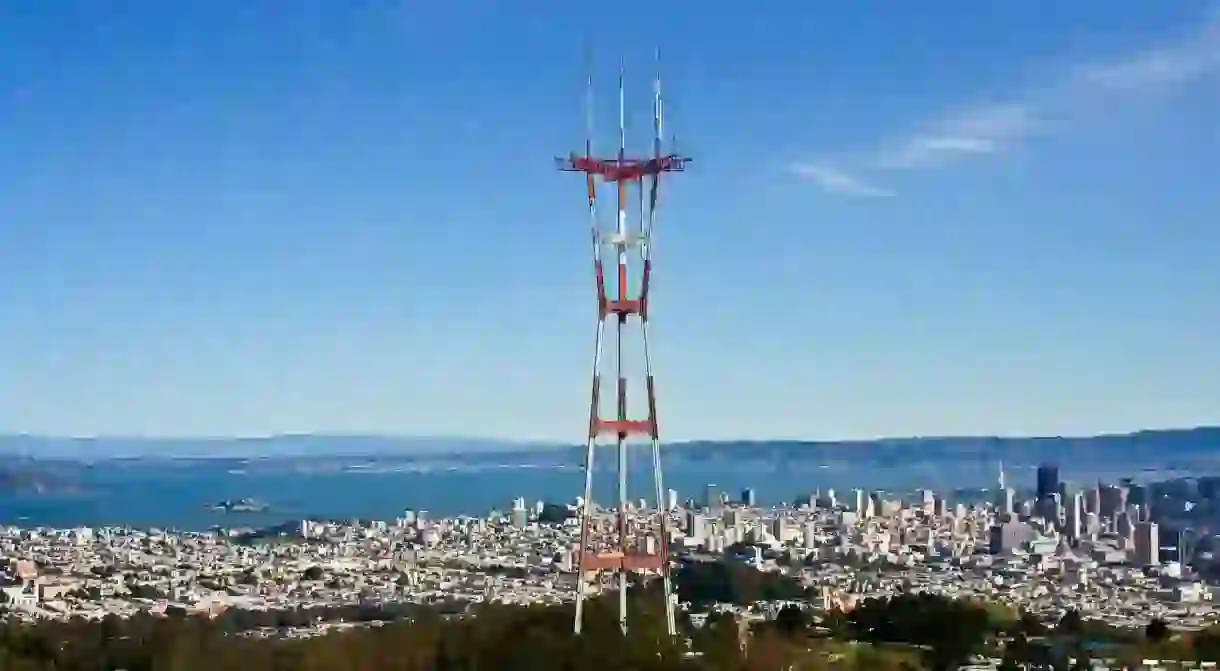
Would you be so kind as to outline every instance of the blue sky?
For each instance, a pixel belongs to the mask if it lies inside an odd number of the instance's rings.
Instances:
[[[671,439],[746,437],[820,438],[973,433],[1056,435],[1220,421],[1219,329],[1220,13],[1207,3],[1134,1],[737,4],[670,3],[322,2],[8,2],[0,9],[0,430],[63,434],[213,435],[325,430],[580,440],[586,419],[595,309],[580,178],[553,171],[551,157],[581,147],[585,36],[595,44],[599,143],[609,152],[615,143],[614,74],[624,57],[633,143],[649,141],[652,50],[663,47],[668,130],[697,162],[667,185],[655,248],[653,343],[663,433]]]

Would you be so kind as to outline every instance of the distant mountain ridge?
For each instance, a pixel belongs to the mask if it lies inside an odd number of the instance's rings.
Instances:
[[[722,443],[700,441],[683,444],[685,460],[706,461],[720,459],[766,459],[774,461],[819,459],[830,460],[841,457],[848,448],[854,453],[867,452],[870,459],[882,462],[916,458],[925,460],[956,459],[996,460],[1018,457],[1025,461],[1069,462],[1074,459],[1104,459],[1108,454],[1122,459],[1153,457],[1179,457],[1183,458],[1214,457],[1220,461],[1220,426],[1205,426],[1186,429],[1144,430],[1130,433],[1077,437],[933,437],[824,442],[818,441],[785,441]]]
[[[31,458],[93,460],[123,458],[230,458],[353,457],[420,457],[502,461],[518,458],[528,462],[579,462],[584,447],[567,444],[456,437],[410,437],[328,434],[291,434],[263,437],[168,438],[112,437],[76,438],[17,434],[0,436],[0,454]],[[727,460],[803,461],[844,457],[846,449],[854,457],[866,452],[869,459],[950,458],[1000,459],[1008,455],[1019,455],[1024,459],[1066,460],[1079,453],[1098,458],[1107,450],[1127,455],[1196,456],[1220,455],[1220,425],[1190,428],[1151,430],[1084,437],[924,437],[831,441],[766,440],[752,441],[684,441],[665,444],[667,458],[693,462]]]
[[[121,436],[69,437],[18,434],[0,436],[0,454],[60,459],[171,458],[245,458],[331,456],[429,455],[453,453],[479,453],[533,449],[544,446],[538,443],[529,444],[504,440],[454,437],[412,437],[330,434],[288,434],[260,437],[125,437]]]

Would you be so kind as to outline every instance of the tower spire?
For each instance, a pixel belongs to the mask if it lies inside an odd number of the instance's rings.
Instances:
[[[594,132],[594,108],[593,57],[591,44],[586,41],[585,50],[586,86],[584,103],[585,107],[585,158],[592,158],[592,139]]]
[[[620,163],[625,157],[626,142],[625,125],[625,60],[620,57],[620,62],[618,82],[619,106],[619,132],[620,144],[619,157]]]
[[[663,132],[662,82],[661,81],[661,60],[660,49],[658,48],[655,54],[654,102],[653,104],[654,122],[654,136],[653,149],[654,157],[660,158],[662,152]]]

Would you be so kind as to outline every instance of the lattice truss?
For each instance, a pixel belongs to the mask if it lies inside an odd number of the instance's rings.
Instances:
[[[624,84],[621,66],[619,77],[619,149],[615,158],[598,158],[593,155],[592,77],[587,81],[586,118],[587,129],[584,154],[557,159],[560,170],[585,174],[597,306],[596,341],[592,367],[592,387],[588,427],[580,544],[577,550],[578,590],[575,632],[581,631],[584,601],[592,583],[600,585],[607,577],[619,590],[619,625],[626,631],[628,573],[660,576],[664,584],[669,632],[675,634],[668,551],[669,525],[661,465],[655,382],[649,347],[648,327],[653,233],[657,219],[661,175],[683,171],[690,159],[663,150],[663,113],[660,76],[655,77],[653,91],[653,139],[651,156],[627,156]],[[642,440],[649,444],[656,506],[649,512],[643,502],[638,509],[628,501],[628,443]],[[612,440],[615,447],[618,493],[617,507],[603,512],[593,501],[593,477],[599,442]],[[643,355],[644,403],[629,403],[627,360]],[[611,189],[618,193],[614,229],[603,228],[599,218],[599,192]]]

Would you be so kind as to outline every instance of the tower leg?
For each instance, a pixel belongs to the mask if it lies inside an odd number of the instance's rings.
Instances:
[[[594,508],[592,498],[596,443],[599,412],[601,354],[603,346],[605,319],[599,319],[597,324],[592,371],[592,383],[590,421],[585,460],[583,498],[580,515],[580,540],[577,573],[577,595],[574,625],[574,632],[579,635],[582,630],[584,603],[586,588],[586,559],[589,554],[590,527]]]
[[[626,435],[620,431],[616,440],[618,488],[618,529],[620,550],[624,556],[628,553],[628,495],[627,491],[628,477],[628,467]],[[627,421],[626,409],[626,381],[623,375],[622,357],[623,353],[623,321],[620,317],[617,323],[617,375],[618,419],[623,422]],[[618,568],[619,614],[620,628],[624,635],[627,631],[628,571],[625,565]]]
[[[645,361],[649,414],[652,424],[651,453],[657,510],[659,517],[659,551],[663,558],[661,571],[667,627],[667,633],[672,637],[676,636],[676,621],[671,580],[669,556],[669,514],[666,501],[660,451],[659,431],[657,421],[656,400],[653,374],[649,350],[648,323],[645,319],[641,325]]]

